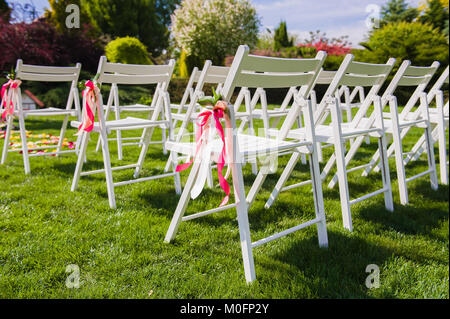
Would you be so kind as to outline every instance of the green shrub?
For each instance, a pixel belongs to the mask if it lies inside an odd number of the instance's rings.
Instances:
[[[425,66],[429,65],[436,60],[441,62],[441,64],[448,64],[449,55],[447,42],[445,37],[442,33],[430,26],[415,22],[412,23],[404,22],[389,24],[382,28],[373,32],[367,42],[361,44],[367,49],[359,52],[358,57],[366,62],[377,63],[385,63],[391,57],[397,58],[396,69],[403,60],[411,60],[413,65]]]
[[[146,46],[142,43],[138,38],[128,37],[118,38],[110,42],[109,42],[105,49],[106,53],[106,56],[110,62],[118,63],[133,64],[139,64],[146,65],[153,64],[150,59],[148,53]]]

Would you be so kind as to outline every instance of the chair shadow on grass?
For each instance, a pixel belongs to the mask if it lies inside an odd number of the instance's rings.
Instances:
[[[329,248],[318,248],[317,234],[308,238],[295,241],[286,249],[282,251],[275,251],[268,259],[258,260],[258,253],[256,253],[256,260],[258,265],[266,271],[261,272],[260,280],[269,280],[274,277],[297,286],[306,286],[316,297],[323,298],[372,298],[369,293],[369,289],[365,286],[365,281],[368,275],[366,268],[369,264],[374,264],[380,267],[394,254],[393,250],[377,245],[358,237],[346,236],[341,233],[328,230]],[[285,267],[282,273],[277,265],[277,261],[292,267]],[[299,270],[303,276],[299,278]]]
[[[440,189],[436,191],[432,190],[429,183],[424,181],[410,186],[408,190],[410,195],[410,204],[406,205],[402,205],[398,202],[394,202],[394,211],[387,213],[381,209],[374,207],[368,207],[359,211],[359,218],[367,221],[376,223],[381,229],[393,229],[404,234],[419,235],[424,235],[433,238],[437,238],[429,230],[438,226],[449,219],[449,212],[438,208],[422,207],[415,205],[413,197],[415,193],[419,193],[424,197],[432,201],[437,202],[448,203],[448,186],[439,185]]]
[[[63,118],[56,120],[44,120],[36,118],[30,117],[25,119],[25,126],[27,131],[33,131],[46,132],[46,130],[53,130],[57,131],[61,130],[61,129],[63,122]],[[19,130],[19,125],[17,121],[14,121],[14,126],[15,130]],[[70,123],[70,119],[67,127],[69,131],[70,128],[71,129]],[[67,132],[66,135],[67,137]]]

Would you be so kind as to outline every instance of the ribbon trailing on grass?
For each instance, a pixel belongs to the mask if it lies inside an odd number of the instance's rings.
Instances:
[[[85,84],[85,88],[82,93],[83,99],[83,106],[84,104],[82,115],[82,120],[81,124],[78,129],[78,133],[76,135],[82,134],[82,131],[91,132],[94,127],[95,117],[94,113],[97,108],[97,112],[100,112],[99,98],[100,90],[95,81],[88,80]]]
[[[227,148],[230,152],[233,146],[231,141],[229,138],[225,143],[225,137],[224,130],[220,121],[221,117],[225,120],[227,127],[231,127],[230,119],[227,113],[227,103],[224,101],[217,101],[212,110],[205,111],[199,114],[196,123],[199,128],[196,133],[196,149],[194,157],[190,162],[183,164],[177,166],[176,171],[178,172],[183,171],[190,167],[194,160],[199,159],[202,161],[196,180],[191,192],[191,198],[194,199],[200,194],[204,187],[211,161],[211,155],[213,148],[215,134],[217,131],[223,144],[222,149],[217,162],[217,167],[219,183],[226,195],[222,201],[219,207],[221,207],[227,204],[229,199],[230,189],[228,182],[222,173],[227,157]]]
[[[13,116],[15,109],[14,98],[15,98],[17,102],[18,90],[22,82],[20,80],[10,79],[9,80],[9,81],[2,86],[1,91],[1,98],[2,100],[1,105],[4,110],[1,117],[4,122],[6,120],[8,116]]]

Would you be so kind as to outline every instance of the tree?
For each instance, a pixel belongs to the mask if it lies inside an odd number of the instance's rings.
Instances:
[[[167,47],[169,38],[168,25],[170,20],[170,16],[179,0],[129,0],[125,1],[121,0],[81,0],[81,4],[85,9],[93,26],[102,32],[113,37],[123,37],[127,36],[136,37],[147,46],[150,51],[157,56]]]
[[[428,7],[429,3],[432,0],[424,0],[423,2],[422,0],[418,8],[418,9],[420,12],[424,12],[427,7]],[[440,0],[441,4],[446,8],[448,9],[449,7],[449,0]]]
[[[439,61],[443,64],[448,64],[449,55],[447,42],[443,34],[431,26],[422,24],[418,22],[409,23],[407,22],[400,22],[387,25],[381,29],[374,31],[366,43],[361,43],[367,50],[361,50],[359,58],[367,62],[378,63],[385,63],[391,57],[397,58],[397,65],[404,60],[411,60],[413,64],[424,66],[430,65],[435,60]]]
[[[282,48],[290,47],[293,46],[293,40],[289,38],[287,30],[287,26],[285,21],[281,21],[279,25],[275,30],[274,37],[274,48],[276,52]]]
[[[424,14],[418,20],[423,23],[427,23],[438,29],[439,31],[444,32],[446,25],[446,21],[448,21],[449,14],[448,7],[446,9],[443,5],[439,0],[430,0]]]
[[[0,0],[0,20],[2,19],[7,22],[9,22],[10,17],[11,9],[8,4],[5,0]]]
[[[390,0],[386,5],[382,7],[381,13],[380,26],[381,28],[386,25],[390,23],[402,22],[403,21],[408,22],[412,22],[418,17],[419,13],[418,9],[414,8],[408,6],[405,0]]]
[[[257,42],[260,22],[255,9],[248,0],[212,0],[208,1],[198,0],[184,0],[179,8],[176,9],[172,18],[172,33],[178,47],[185,50],[189,57],[194,57],[190,60],[198,64],[203,63],[206,59],[210,59],[214,64],[223,65],[226,55],[234,55],[239,45],[246,44],[250,47],[254,47]],[[188,64],[190,71],[193,66]]]

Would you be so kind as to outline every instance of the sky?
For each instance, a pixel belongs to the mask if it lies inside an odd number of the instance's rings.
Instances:
[[[319,30],[326,33],[329,38],[347,35],[353,47],[358,47],[358,44],[363,40],[369,29],[366,24],[366,20],[385,4],[388,0],[278,0],[274,1],[268,0],[250,0],[255,7],[262,21],[263,29],[268,28],[273,29],[283,20],[287,21],[288,32],[296,34],[299,40],[308,38],[309,32]],[[25,3],[32,1],[40,11],[44,12],[43,8],[48,6],[48,0],[18,0]],[[416,7],[421,0],[406,0],[411,5]]]

